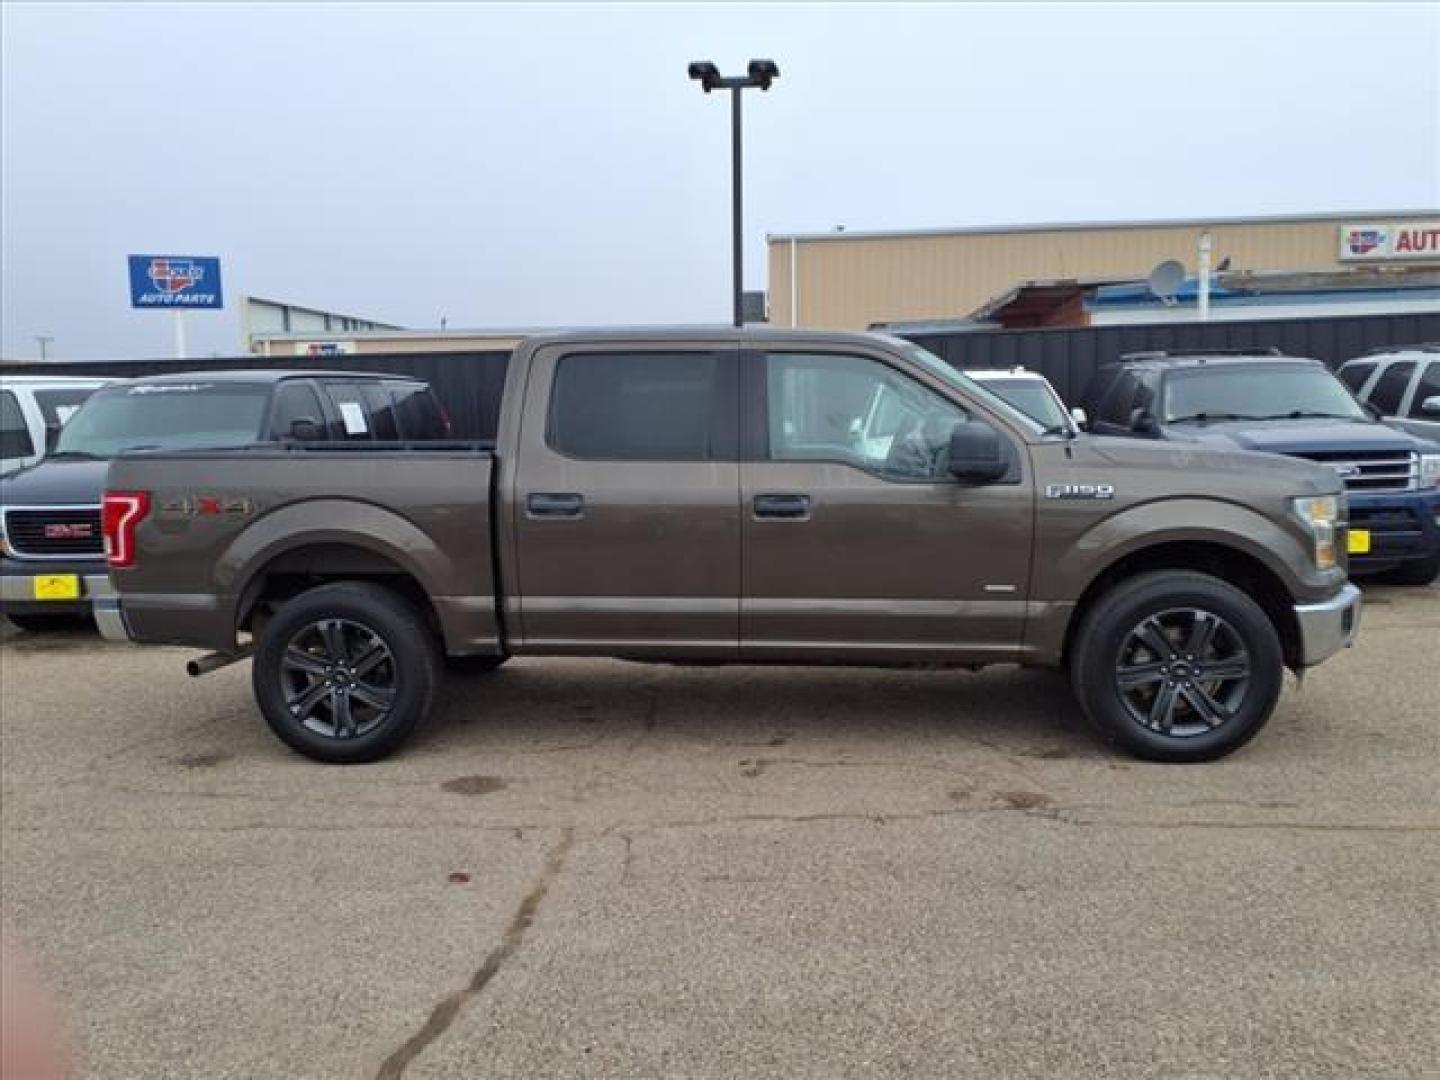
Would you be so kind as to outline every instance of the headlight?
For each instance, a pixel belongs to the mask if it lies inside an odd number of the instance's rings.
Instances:
[[[1320,570],[1331,569],[1336,565],[1336,527],[1340,517],[1342,498],[1335,496],[1307,496],[1292,499],[1292,508],[1295,515],[1310,531],[1313,539],[1315,564]]]
[[[1430,453],[1422,453],[1419,458],[1419,488],[1426,488],[1440,486],[1440,454]]]

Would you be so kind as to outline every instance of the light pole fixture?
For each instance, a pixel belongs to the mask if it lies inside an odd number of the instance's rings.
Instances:
[[[743,324],[743,259],[742,126],[741,93],[746,88],[768,89],[781,72],[772,60],[751,60],[744,76],[722,76],[715,64],[709,61],[691,62],[688,68],[689,77],[699,82],[707,94],[716,89],[731,90],[732,142],[732,232],[733,254],[733,321],[736,328]]]

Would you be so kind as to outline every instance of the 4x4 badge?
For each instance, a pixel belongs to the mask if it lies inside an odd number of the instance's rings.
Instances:
[[[1047,484],[1045,490],[1045,497],[1050,499],[1073,500],[1108,500],[1114,498],[1115,488],[1110,484]]]

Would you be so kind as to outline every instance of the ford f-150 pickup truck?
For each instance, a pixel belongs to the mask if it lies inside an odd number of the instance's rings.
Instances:
[[[341,763],[376,759],[398,748],[431,708],[446,656],[493,668],[512,656],[581,655],[668,662],[1034,665],[1066,667],[1083,712],[1109,738],[1136,755],[1165,760],[1213,759],[1247,742],[1273,712],[1286,668],[1305,669],[1350,644],[1358,630],[1359,592],[1345,580],[1345,496],[1335,470],[1285,457],[1049,431],[919,347],[882,335],[766,330],[593,332],[528,339],[509,364],[495,445],[271,446],[238,451],[134,452],[110,464],[103,523],[115,592],[96,612],[107,636],[213,650],[191,664],[192,674],[253,654],[253,692],[274,733],[304,755]]]

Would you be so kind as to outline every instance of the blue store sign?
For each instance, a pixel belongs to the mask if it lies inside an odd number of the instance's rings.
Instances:
[[[224,307],[219,257],[156,255],[129,255],[128,260],[132,308],[217,309]]]

